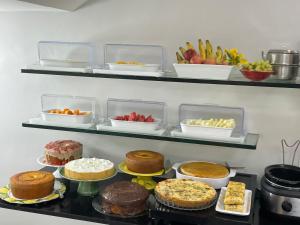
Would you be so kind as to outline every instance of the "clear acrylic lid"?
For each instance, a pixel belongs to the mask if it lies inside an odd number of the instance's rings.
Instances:
[[[245,113],[243,108],[228,107],[216,105],[202,104],[204,105],[186,104],[181,104],[179,107],[179,123],[187,119],[234,119],[236,125],[233,131],[232,136],[233,137],[239,137],[244,136],[246,132],[245,121]]]
[[[39,62],[41,66],[69,67],[74,68],[92,68],[95,64],[96,53],[94,45],[90,43],[78,42],[65,42],[43,41],[38,42],[38,48]]]
[[[71,96],[65,95],[59,95],[45,94],[41,96],[42,111],[45,112],[55,109],[59,109],[62,110],[66,108],[73,110],[79,109],[81,111],[90,112],[93,114],[93,118],[95,118],[96,112],[96,98],[88,97]]]
[[[147,116],[152,116],[152,117],[161,121],[160,124],[164,125],[168,124],[167,123],[166,104],[163,102],[145,101],[139,100],[134,100],[114,99],[111,98],[107,100],[107,121],[111,118],[115,118],[117,116],[121,116],[128,115],[133,112]]]
[[[110,64],[114,64],[122,61],[122,66],[126,63],[133,65],[138,64],[142,64],[146,66],[151,64],[152,66],[157,65],[159,71],[164,71],[166,62],[166,55],[165,50],[162,46],[156,45],[149,45],[127,44],[106,44],[104,47],[104,63],[106,67]]]

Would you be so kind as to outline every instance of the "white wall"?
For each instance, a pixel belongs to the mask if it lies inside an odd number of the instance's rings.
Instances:
[[[250,1],[230,0],[224,1],[214,0],[190,1],[170,0],[129,0],[125,1],[111,0],[98,0],[73,13],[30,12],[0,13],[0,102],[2,102],[0,122],[1,126],[0,137],[0,148],[2,152],[0,184],[7,184],[9,176],[20,171],[39,168],[35,161],[36,157],[42,154],[44,145],[52,140],[69,138],[77,140],[84,144],[86,150],[100,157],[110,158],[118,163],[127,151],[135,149],[149,149],[160,151],[172,160],[202,159],[211,160],[225,160],[245,165],[248,172],[262,174],[265,166],[281,162],[280,138],[285,137],[291,142],[299,138],[300,90],[284,89],[192,84],[166,83],[52,76],[26,75],[19,74],[21,68],[37,59],[36,43],[40,40],[84,41],[96,42],[99,46],[105,42],[147,43],[164,45],[168,49],[170,65],[175,59],[174,54],[178,47],[188,41],[196,42],[197,38],[209,39],[214,43],[226,47],[237,47],[251,59],[258,59],[261,50],[283,45],[299,48],[300,32],[298,28],[300,8],[300,2],[292,0],[254,0]],[[103,105],[108,97],[129,98],[164,101],[168,103],[170,120],[174,122],[177,114],[176,110],[180,103],[213,103],[232,106],[241,106],[246,108],[248,115],[248,126],[250,131],[260,133],[261,137],[256,151],[197,145],[184,144],[93,135],[22,128],[21,123],[41,111],[40,96],[45,93],[53,93],[88,96],[96,96]],[[7,224],[17,224],[17,219],[10,219],[13,214],[5,210],[0,211]],[[33,223],[35,217],[24,215],[21,220]],[[57,220],[47,216],[43,224],[51,224]],[[73,222],[66,219],[65,224]]]

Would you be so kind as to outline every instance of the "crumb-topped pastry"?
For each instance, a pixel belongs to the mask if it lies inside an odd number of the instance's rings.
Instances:
[[[63,165],[72,160],[81,158],[82,156],[82,144],[78,142],[71,140],[59,140],[48,143],[45,147],[45,159],[48,164],[55,165]]]
[[[223,178],[229,175],[229,170],[224,166],[220,164],[213,163],[207,162],[191,162],[180,165],[180,169],[181,173],[191,176],[203,178]]]
[[[157,152],[146,150],[135,150],[137,151],[132,151],[127,153],[126,156],[125,163],[128,169],[129,170],[133,172],[140,173],[146,173],[146,174],[158,172],[164,169],[164,156],[161,154]]]
[[[10,188],[12,193],[14,197],[21,199],[36,199],[45,197],[49,195],[53,192],[55,179],[52,173],[44,171],[30,171],[26,172],[18,173],[10,178]]]
[[[64,173],[66,177],[77,180],[98,180],[105,179],[112,176],[115,172],[114,165],[111,161],[105,159],[91,158],[81,158],[83,159],[74,160],[67,163],[64,168]]]
[[[146,202],[149,196],[149,192],[145,188],[138,184],[127,181],[119,181],[110,185],[105,188],[101,195],[102,200],[102,207],[105,212],[123,216],[132,216],[137,215],[145,211],[146,207]]]
[[[163,181],[159,182],[155,188],[155,193],[157,197],[163,201],[167,202],[178,207],[189,208],[199,208],[210,205],[215,199],[217,194],[215,189],[209,185],[203,182],[196,181],[184,179],[168,179]]]

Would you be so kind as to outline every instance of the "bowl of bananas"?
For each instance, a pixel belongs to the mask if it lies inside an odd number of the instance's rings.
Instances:
[[[269,61],[268,61],[263,60],[252,63],[249,63],[242,65],[241,73],[247,78],[253,81],[261,81],[267,79],[273,72],[272,66],[269,62]]]

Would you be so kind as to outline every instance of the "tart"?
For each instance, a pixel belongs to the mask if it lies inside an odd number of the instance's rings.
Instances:
[[[137,151],[132,151],[127,153],[126,155],[125,164],[130,171],[138,173],[148,174],[158,172],[164,169],[164,156],[161,154],[157,152],[145,150],[135,150]]]
[[[183,208],[198,208],[205,207],[211,204],[215,199],[217,194],[214,188],[207,184],[202,182],[185,179],[167,179],[167,180],[159,182],[155,188],[155,193],[158,198],[159,199],[172,205]]]
[[[181,173],[191,176],[203,178],[223,178],[228,176],[229,174],[229,170],[224,166],[220,164],[213,163],[207,162],[190,162],[181,165],[180,168]]]
[[[45,159],[47,163],[47,164],[54,165],[63,165],[72,160],[81,158],[82,156],[82,144],[78,142],[70,140],[60,140],[48,143],[45,147]]]
[[[55,179],[52,173],[44,171],[30,171],[26,172],[18,173],[10,178],[10,189],[12,193],[15,198],[24,199],[36,199],[45,197],[49,195],[53,192],[54,188],[54,183]]]
[[[140,214],[145,211],[146,207],[146,202],[149,196],[149,192],[145,188],[138,184],[127,181],[119,181],[110,185],[105,188],[101,195],[101,201],[102,207],[105,213],[118,215],[123,216],[134,216]]]
[[[68,178],[76,180],[100,180],[105,179],[110,177],[115,173],[114,164],[110,161],[105,159],[91,158],[81,158],[83,159],[74,160],[67,163],[64,168],[64,175]]]

